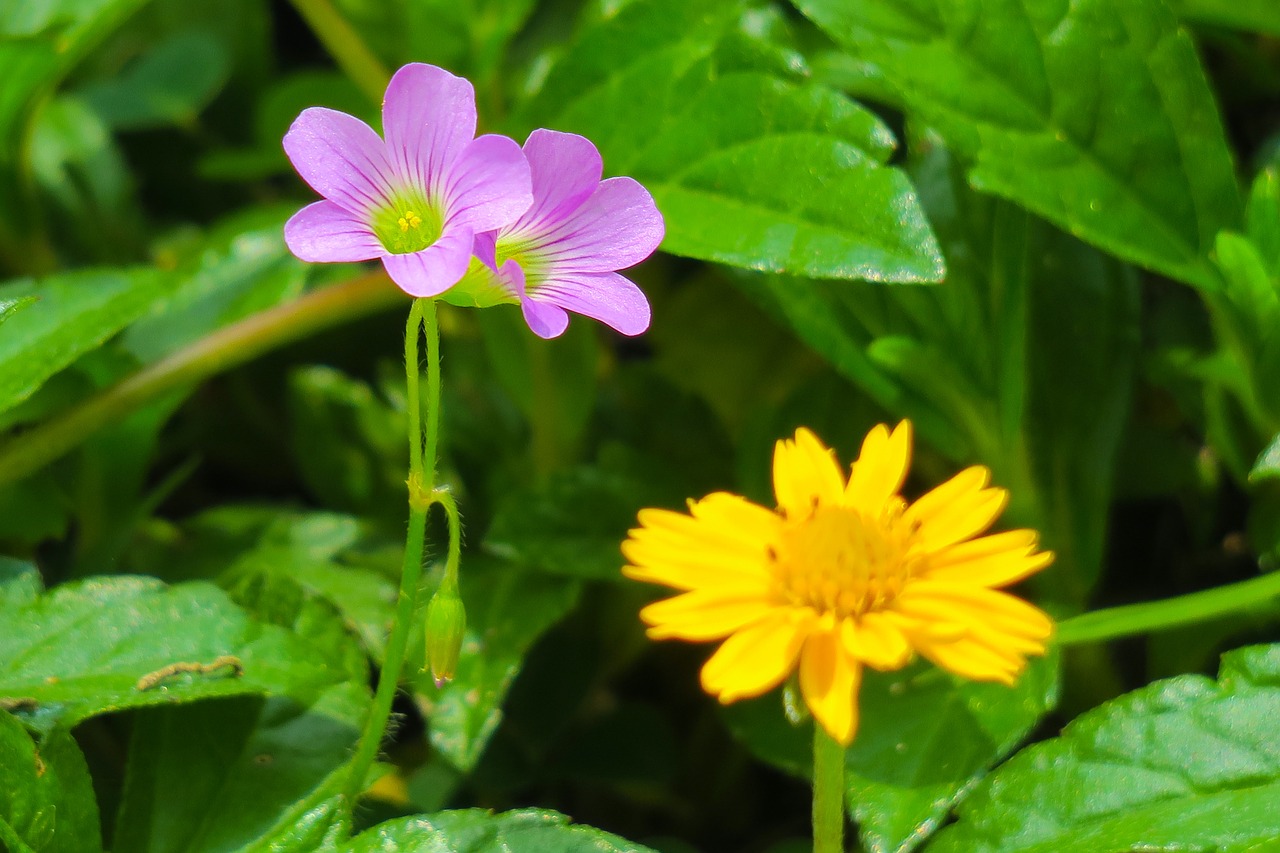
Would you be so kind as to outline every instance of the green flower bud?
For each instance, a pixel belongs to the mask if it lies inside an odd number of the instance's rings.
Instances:
[[[465,632],[466,618],[464,605],[455,587],[448,589],[440,588],[433,596],[428,607],[426,622],[426,655],[436,686],[441,687],[453,678]]]

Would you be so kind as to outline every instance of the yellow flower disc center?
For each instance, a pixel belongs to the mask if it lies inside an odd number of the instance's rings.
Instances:
[[[385,249],[392,254],[404,254],[423,250],[438,240],[441,234],[443,222],[439,211],[421,196],[408,195],[396,199],[388,206],[376,211],[372,218],[372,228]]]
[[[812,607],[820,613],[834,613],[840,618],[855,616],[884,607],[899,594],[910,577],[913,560],[907,556],[913,534],[901,520],[901,511],[887,512],[882,519],[868,519],[855,509],[837,506],[816,508],[807,519],[785,525],[779,546],[768,553],[775,581],[775,593],[787,604]]]

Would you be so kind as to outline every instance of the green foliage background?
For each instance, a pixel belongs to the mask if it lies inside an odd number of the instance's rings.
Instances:
[[[769,503],[768,459],[775,439],[808,424],[849,461],[871,424],[911,417],[920,440],[909,492],[917,494],[966,463],[987,464],[1014,499],[1003,524],[1039,528],[1057,563],[1020,591],[1064,620],[1061,643],[1014,688],[961,683],[923,666],[866,680],[861,731],[848,757],[848,805],[865,851],[1263,850],[1280,835],[1280,660],[1274,567],[1280,540],[1280,15],[1273,0],[700,0],[0,0],[0,554],[0,846],[13,851],[688,851],[805,849],[809,724],[789,725],[777,694],[721,709],[696,689],[704,649],[647,643],[635,613],[656,591],[621,581],[619,545],[640,506],[669,506],[723,488]],[[310,195],[284,158],[279,138],[301,108],[324,104],[375,121],[386,72],[410,60],[440,64],[475,81],[483,129],[523,137],[536,126],[585,133],[601,148],[607,173],[633,175],[651,190],[668,224],[662,252],[631,273],[653,301],[653,329],[631,341],[576,319],[563,339],[540,342],[512,309],[445,309],[444,475],[464,509],[468,632],[456,681],[437,690],[416,645],[385,758],[354,811],[339,796],[394,608],[405,513],[405,413],[400,340],[407,299],[371,267],[307,267],[284,250],[281,225]]]

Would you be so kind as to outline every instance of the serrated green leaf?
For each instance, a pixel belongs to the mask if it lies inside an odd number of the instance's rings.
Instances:
[[[170,279],[151,269],[89,271],[66,273],[36,281],[28,279],[0,284],[0,301],[35,299],[39,300],[6,321],[0,339],[0,411],[8,409],[28,398],[50,377],[149,311],[166,296],[171,287]]]
[[[586,134],[600,147],[608,171],[633,175],[651,189],[666,222],[665,251],[754,269],[876,281],[939,281],[944,263],[908,180],[901,172],[883,165],[895,142],[877,117],[832,90],[793,84],[753,71],[725,73],[713,57],[722,37],[731,36],[742,7],[734,2],[690,4],[667,0],[639,0],[583,33],[527,108],[525,121]]]
[[[991,767],[1020,743],[1057,700],[1057,656],[1033,662],[1014,688],[963,681],[921,664],[896,673],[867,673],[858,696],[861,719],[857,736],[846,754],[847,803],[867,850],[905,852],[916,848],[939,827],[950,810]],[[761,757],[792,774],[808,776],[811,770],[809,729],[789,726],[776,695],[727,707],[723,712],[736,734]]]
[[[370,697],[365,685],[349,682],[326,691],[316,702],[305,706],[283,698],[238,697],[169,708],[144,708],[136,717],[113,848],[141,853],[183,853],[243,849],[275,834],[282,814],[323,786],[325,780],[351,756]]]
[[[69,727],[95,714],[223,696],[282,694],[306,703],[345,677],[333,671],[317,651],[286,630],[254,620],[217,588],[204,582],[167,586],[150,578],[119,576],[98,578],[61,585],[38,599],[5,611],[6,631],[0,635],[0,696],[38,728]]]
[[[41,853],[96,853],[103,850],[98,810],[92,781],[83,756],[74,739],[67,732],[56,732],[43,738],[37,746],[19,721],[10,714],[0,711],[0,845],[16,840]]]
[[[1273,807],[1280,792],[1280,645],[1241,649],[1224,656],[1218,682],[1194,674],[1157,682],[1102,705],[1069,723],[1060,737],[1024,749],[989,778],[959,807],[959,822],[945,830],[931,849],[972,853],[1093,853],[1097,851],[1149,849],[1234,850],[1280,837],[1280,812]]]
[[[503,717],[502,703],[531,645],[574,606],[581,590],[579,582],[538,574],[514,565],[472,556],[464,559],[460,579],[461,595],[466,608],[467,630],[454,679],[442,688],[436,688],[429,672],[416,672],[412,679],[417,702],[429,722],[432,746],[458,768],[466,772],[475,765]],[[418,631],[409,658],[412,673],[423,668],[423,631]],[[425,603],[430,597],[424,593],[420,599]]]
[[[846,3],[835,0],[795,0],[800,10],[859,58],[878,65],[899,92],[909,111],[939,130],[953,148],[973,161],[969,176],[975,187],[1014,200],[1080,237],[1126,259],[1203,288],[1215,289],[1218,276],[1207,259],[1217,232],[1240,222],[1240,197],[1217,109],[1190,39],[1160,0],[1122,3],[1094,0],[1064,6],[1054,0],[966,0],[960,3],[923,0]]]
[[[564,815],[551,811],[528,809],[497,814],[479,809],[447,811],[421,817],[404,818],[387,822],[362,833],[341,849],[342,853],[391,853],[395,851],[439,848],[454,853],[653,853],[647,848],[591,827],[571,824]]]

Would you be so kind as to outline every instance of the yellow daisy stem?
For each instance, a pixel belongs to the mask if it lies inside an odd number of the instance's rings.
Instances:
[[[1059,646],[1101,642],[1126,636],[1163,630],[1205,621],[1269,605],[1280,596],[1280,572],[1271,572],[1259,577],[1169,599],[1098,610],[1067,619],[1059,623],[1056,638]]]
[[[434,485],[437,462],[440,386],[439,334],[435,302],[430,299],[415,299],[410,310],[405,336],[405,353],[410,465],[408,481],[410,512],[395,619],[389,636],[374,698],[351,767],[347,790],[348,802],[353,804],[365,785],[369,772],[377,758],[387,727],[404,662],[417,604],[423,565],[426,518],[431,505],[440,501]],[[427,344],[427,408],[425,440],[420,420],[418,337],[424,328]],[[455,507],[450,513],[450,539],[459,538]],[[450,541],[450,554],[456,580],[457,543]]]
[[[823,727],[815,722],[814,726],[813,805],[812,813],[814,853],[844,853],[844,788],[845,748],[827,733]]]

